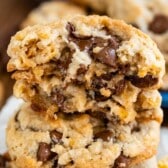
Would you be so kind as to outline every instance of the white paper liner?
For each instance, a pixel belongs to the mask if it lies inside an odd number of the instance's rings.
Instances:
[[[23,102],[23,101],[12,96],[12,97],[9,98],[6,104],[2,110],[1,109],[0,116],[0,153],[4,153],[7,150],[5,142],[5,131],[7,124],[7,123],[9,119],[19,108]],[[161,138],[158,153],[157,158],[159,159],[166,155],[168,155],[168,128],[162,128],[161,131]]]

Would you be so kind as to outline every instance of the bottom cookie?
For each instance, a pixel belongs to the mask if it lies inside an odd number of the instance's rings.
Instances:
[[[142,162],[131,167],[129,168],[157,168],[157,166],[156,157],[152,157],[152,158],[146,160]],[[0,155],[0,168],[17,168],[15,164],[16,163],[13,163],[10,159],[10,155],[9,157],[8,153],[3,154],[5,155]],[[57,168],[59,167],[54,167]]]
[[[159,132],[160,124],[156,121],[152,120],[146,121],[135,121],[126,125],[120,125],[116,122],[112,123],[98,115],[84,114],[79,114],[75,113],[71,114],[58,113],[58,119],[51,119],[45,118],[42,113],[35,112],[31,109],[30,104],[24,104],[23,106],[10,121],[7,130],[7,146],[12,160],[12,164],[16,166],[16,168],[79,168],[126,168],[141,162],[155,155],[159,139]]]

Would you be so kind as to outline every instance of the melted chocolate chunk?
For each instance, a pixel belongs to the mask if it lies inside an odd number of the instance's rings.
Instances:
[[[37,153],[37,160],[39,161],[46,162],[52,159],[56,154],[55,155],[52,151],[51,153],[51,145],[43,142],[41,142],[40,141],[39,146]]]
[[[37,111],[35,112],[39,112],[46,111],[46,110],[47,109],[42,106],[34,102],[32,102],[31,105],[32,110]]]
[[[150,23],[148,29],[157,34],[161,34],[166,32],[168,29],[168,17],[164,15],[160,14],[159,14],[154,17],[152,22]]]
[[[115,37],[110,37],[112,38],[105,43],[108,43],[108,45],[104,47],[97,53],[92,53],[92,56],[96,59],[105,64],[113,67],[116,67],[117,63],[116,56],[117,58],[116,54],[116,50],[119,46],[119,42],[117,38]],[[94,46],[103,47],[97,44]]]
[[[74,25],[69,22],[66,27],[66,28],[71,36],[72,34],[73,36],[73,34],[75,30],[75,29]]]
[[[100,109],[100,111],[95,111],[87,110],[89,111],[85,112],[94,118],[100,119],[100,120],[104,122],[105,125],[107,125],[109,121],[107,118],[105,113],[101,111],[108,111],[104,109]]]
[[[73,41],[75,44],[76,42],[76,44],[80,49],[82,52],[84,50],[89,51],[92,46],[92,38],[91,37],[85,38],[81,38],[83,37],[79,38],[71,37],[70,36],[69,41]]]
[[[51,94],[51,98],[54,104],[55,102],[57,104],[59,108],[63,108],[64,106],[65,97],[64,96],[61,92],[60,90],[56,89],[54,89]]]
[[[79,69],[77,71],[77,77],[74,81],[76,85],[80,85],[84,84],[85,81],[84,76],[87,70],[88,69],[84,66],[86,65],[81,64]]]
[[[60,142],[62,138],[62,133],[59,132],[55,130],[54,130],[50,132],[50,136],[52,141],[56,144]]]
[[[134,27],[139,29],[139,26],[135,23],[130,24]]]
[[[141,130],[139,126],[134,126],[131,131],[131,133],[136,132],[140,132],[140,130]]]
[[[94,111],[88,110],[86,113],[95,118],[100,119],[106,119],[106,114],[104,112],[98,111]]]
[[[156,85],[158,82],[158,78],[156,78],[151,75],[146,75],[145,77],[141,78],[140,78],[137,76],[129,76],[128,79],[129,81],[130,79],[131,83],[137,87],[142,88],[146,88]]]
[[[111,39],[104,39],[100,37],[85,36],[85,37],[80,35],[76,35],[75,32],[75,28],[70,22],[67,26],[67,30],[69,31],[69,41],[73,41],[80,49],[82,51],[84,50],[90,53],[93,57],[94,58],[107,65],[114,67],[116,67],[117,62],[116,59],[116,50],[119,46],[120,41],[117,37],[113,36],[112,35]],[[102,48],[99,52],[95,53],[91,50],[96,47],[98,47]]]
[[[66,73],[67,68],[68,69],[70,62],[71,64],[72,54],[73,52],[69,49],[71,48],[65,47],[62,51],[61,55],[59,59],[59,60],[56,61],[57,66],[63,75],[67,74]]]
[[[54,168],[65,168],[65,166],[61,165],[58,164],[58,157],[54,162],[53,166],[51,167]]]
[[[92,87],[91,85],[92,89],[97,90],[101,89],[102,88],[107,86],[107,85],[103,80],[100,75],[100,77],[98,77],[94,76],[92,80]]]
[[[104,141],[111,141],[113,137],[113,133],[109,130],[106,130],[99,132],[95,134],[95,139],[102,139]]]
[[[115,50],[108,46],[106,47],[104,47],[100,52],[96,53],[93,54],[94,58],[95,58],[101,62],[103,63],[111,66],[114,67],[116,66],[116,54]]]
[[[67,29],[69,32],[69,38],[68,36],[69,41],[71,41],[77,44],[77,45],[80,49],[81,50],[86,50],[88,51],[92,46],[92,37],[90,36],[80,36],[75,34],[75,27],[70,23],[68,23],[66,29],[67,27]]]
[[[121,80],[116,84],[115,89],[115,93],[116,95],[120,95],[123,91],[125,88],[126,84],[125,80]]]
[[[130,163],[130,159],[122,154],[115,160],[115,162],[113,168],[128,168]]]
[[[117,72],[110,72],[112,73],[102,74],[100,77],[104,80],[109,81],[115,76]]]
[[[79,69],[77,71],[77,75],[85,74],[87,70],[85,66],[86,65],[81,64]]]

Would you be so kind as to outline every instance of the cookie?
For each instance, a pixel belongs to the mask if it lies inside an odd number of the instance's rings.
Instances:
[[[156,159],[154,158],[155,159],[151,158],[153,159],[148,159],[142,162],[130,167],[131,168],[157,168],[157,164],[154,163],[156,163]],[[6,166],[3,168],[17,168],[15,164],[15,162],[9,161],[11,162],[7,162]]]
[[[79,0],[81,1],[77,0],[70,0],[74,3],[77,3],[78,5],[83,6],[89,9],[93,9],[97,12],[99,12],[103,14],[105,12],[106,8],[106,2],[105,1],[107,0]]]
[[[125,2],[121,1],[114,0],[112,1],[107,1],[110,3],[106,6],[110,7],[107,10],[108,15],[112,17],[125,20],[125,21],[134,25],[149,35],[157,44],[164,56],[167,64],[168,64],[168,51],[167,47],[168,39],[168,2],[165,0],[152,0],[148,1],[144,0],[140,2],[140,1],[129,0],[125,0]],[[165,78],[162,89],[168,89],[168,84],[166,79]],[[123,6],[123,3],[128,4]],[[137,12],[135,14],[134,10],[135,11]]]
[[[157,165],[157,161],[155,156],[151,158],[144,161],[143,162],[133,166],[133,167],[130,168],[158,168]]]
[[[164,72],[164,61],[163,57],[151,39],[140,31],[128,25],[121,21],[111,19],[107,17],[95,16],[78,16],[66,21],[61,20],[49,25],[39,25],[27,28],[19,32],[12,38],[8,48],[8,53],[11,58],[8,64],[8,71],[13,72],[13,77],[16,81],[14,88],[14,94],[18,97],[24,98],[24,100],[32,102],[32,108],[36,111],[45,111],[52,116],[56,114],[56,112],[63,111],[67,113],[78,112],[101,112],[112,119],[127,123],[133,121],[138,111],[156,110],[160,105],[160,96],[156,90],[160,86]],[[150,98],[150,105],[144,108],[138,108],[139,104],[143,104],[143,99]]]
[[[18,168],[48,168],[52,167],[79,168],[87,167],[88,168],[117,168],[125,168],[141,162],[155,155],[159,140],[159,132],[160,124],[154,120],[141,121],[137,120],[128,124],[122,125],[118,123],[113,123],[106,119],[104,119],[87,114],[74,113],[68,114],[59,112],[56,119],[47,118],[43,113],[39,113],[32,110],[30,104],[24,104],[14,117],[9,122],[7,130],[7,144],[10,156],[13,163]]]
[[[168,2],[165,0],[148,0],[150,1],[143,0],[139,1],[131,0],[104,0],[101,4],[100,6],[101,10],[101,12],[105,12],[104,13],[112,18],[119,19],[123,20],[129,23],[138,28],[149,35],[157,44],[159,48],[163,54],[168,65],[168,51],[167,47],[168,39]],[[92,0],[81,0],[80,2],[84,4],[86,4],[92,8],[97,11],[97,8],[93,5],[92,4]],[[167,90],[168,90],[167,76],[166,78],[165,76],[164,84],[163,82],[162,89]],[[100,0],[97,0],[93,2],[96,4],[100,4],[100,3],[97,2]],[[128,5],[123,5],[123,4],[127,4]],[[78,0],[74,0],[72,1],[76,1]]]
[[[165,156],[165,157],[159,160],[158,164],[158,168],[168,168],[168,156]]]
[[[33,25],[38,24],[43,24],[55,21],[59,18],[60,19],[67,19],[74,16],[75,15],[86,15],[86,13],[84,9],[67,2],[56,1],[52,1],[50,2],[45,2],[43,3],[37,8],[32,11],[23,22],[21,26],[21,28],[22,28]]]

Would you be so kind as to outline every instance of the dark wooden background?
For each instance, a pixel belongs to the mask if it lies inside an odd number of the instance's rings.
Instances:
[[[6,49],[10,39],[11,35],[15,34],[15,33],[19,28],[20,23],[21,23],[26,16],[30,10],[38,5],[38,1],[34,0],[1,0],[0,3],[0,72],[2,72],[6,71],[6,64],[8,57],[7,59],[6,53]]]
[[[15,34],[19,29],[21,23],[25,18],[30,11],[34,8],[37,7],[42,0],[0,0],[0,83],[3,85],[2,90],[0,90],[0,93],[2,98],[0,101],[0,109],[6,100],[12,93],[13,82],[10,77],[10,75],[6,70],[6,65],[9,59],[6,52],[11,36]]]

